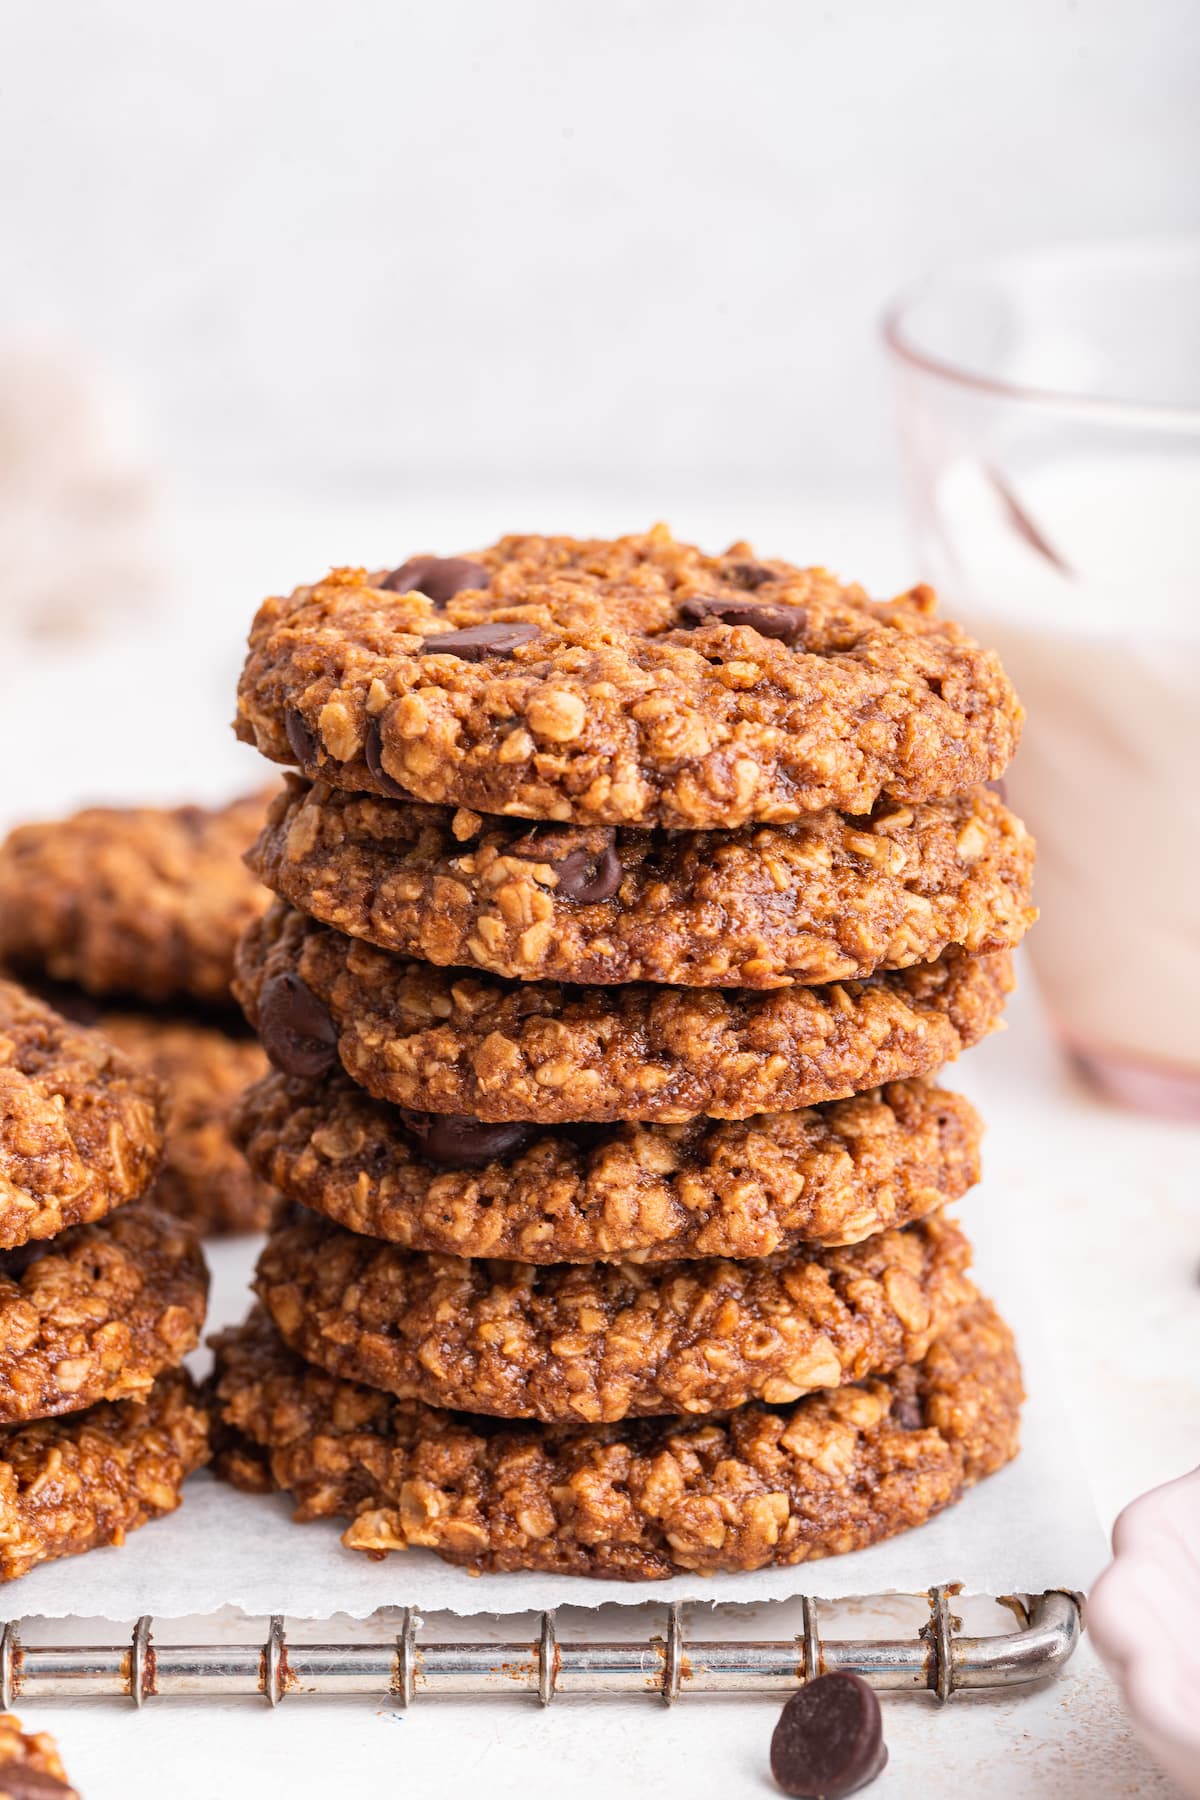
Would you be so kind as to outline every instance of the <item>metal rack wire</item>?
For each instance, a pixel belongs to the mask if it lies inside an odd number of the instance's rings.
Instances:
[[[832,1670],[851,1670],[878,1689],[926,1690],[943,1704],[957,1691],[1020,1686],[1057,1675],[1076,1647],[1082,1627],[1079,1597],[1058,1590],[1010,1601],[1019,1629],[995,1636],[965,1637],[951,1607],[959,1588],[950,1583],[928,1590],[929,1622],[910,1639],[824,1639],[819,1630],[819,1600],[801,1600],[802,1632],[778,1641],[696,1641],[686,1636],[683,1606],[672,1605],[663,1636],[605,1642],[560,1640],[553,1611],[542,1613],[536,1640],[422,1642],[417,1612],[404,1608],[397,1633],[374,1643],[289,1644],[282,1615],[271,1618],[267,1639],[239,1644],[155,1645],[151,1617],[139,1618],[129,1642],[100,1647],[22,1645],[18,1621],[9,1621],[0,1633],[0,1698],[6,1711],[20,1700],[87,1697],[131,1699],[138,1708],[151,1701],[215,1696],[265,1699],[272,1706],[301,1697],[388,1697],[399,1708],[430,1697],[534,1694],[544,1706],[559,1696],[646,1695],[669,1704],[689,1694],[784,1692]]]

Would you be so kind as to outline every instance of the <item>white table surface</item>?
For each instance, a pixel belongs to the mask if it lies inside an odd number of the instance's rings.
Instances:
[[[218,795],[255,781],[259,765],[225,731],[242,638],[257,597],[339,561],[394,562],[417,548],[451,549],[486,540],[507,521],[598,531],[667,515],[680,533],[715,543],[744,532],[766,549],[828,563],[881,585],[904,583],[908,558],[892,509],[819,497],[806,507],[713,499],[649,505],[638,495],[487,496],[239,502],[211,498],[177,514],[175,543],[181,578],[172,608],[117,641],[16,649],[10,621],[0,668],[0,822],[48,814],[88,798]],[[989,1125],[986,1154],[993,1205],[1011,1191],[1041,1224],[1028,1259],[1048,1293],[1047,1318],[1097,1507],[1106,1524],[1132,1495],[1191,1466],[1200,1454],[1200,1193],[1197,1131],[1120,1112],[1082,1090],[1053,1050],[1027,975],[1007,1032],[963,1059],[953,1079],[980,1104]],[[475,1793],[601,1797],[638,1789],[701,1797],[770,1791],[765,1753],[778,1702],[767,1699],[686,1700],[670,1711],[653,1702],[571,1701],[547,1710],[516,1698],[482,1703],[429,1702],[402,1716],[373,1703],[297,1702],[273,1714],[252,1703],[126,1707],[86,1702],[24,1709],[31,1724],[55,1731],[87,1800],[196,1800],[409,1790],[436,1797]],[[873,1792],[896,1796],[949,1792],[966,1781],[979,1797],[1050,1796],[1095,1800],[1173,1791],[1147,1764],[1086,1641],[1063,1678],[1035,1693],[959,1698],[940,1711],[922,1698],[887,1700],[885,1722],[892,1764]],[[770,1633],[769,1613],[746,1627]]]

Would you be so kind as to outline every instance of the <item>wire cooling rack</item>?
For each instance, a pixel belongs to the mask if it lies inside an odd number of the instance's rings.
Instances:
[[[786,1692],[823,1673],[849,1669],[877,1689],[926,1691],[943,1703],[958,1691],[1018,1687],[1057,1675],[1073,1653],[1082,1629],[1080,1598],[1063,1590],[1006,1599],[1018,1629],[995,1636],[964,1636],[953,1608],[959,1587],[948,1583],[928,1590],[928,1620],[914,1636],[893,1639],[823,1638],[819,1599],[800,1600],[801,1633],[777,1640],[705,1640],[686,1633],[684,1606],[671,1605],[662,1635],[604,1641],[560,1639],[554,1611],[542,1613],[536,1638],[510,1641],[424,1641],[416,1609],[402,1609],[398,1630],[375,1642],[290,1644],[283,1615],[272,1617],[265,1641],[156,1646],[151,1616],[139,1618],[129,1640],[106,1646],[23,1645],[19,1620],[8,1620],[0,1634],[0,1698],[6,1711],[20,1701],[91,1697],[130,1700],[138,1707],[157,1700],[242,1697],[277,1704],[302,1697],[388,1697],[396,1707],[438,1697],[535,1695],[544,1706],[559,1696],[644,1695],[670,1704],[686,1694]]]

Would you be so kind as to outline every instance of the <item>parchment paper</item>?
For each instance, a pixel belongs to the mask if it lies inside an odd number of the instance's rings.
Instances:
[[[1040,1320],[1045,1299],[1026,1247],[1035,1240],[1035,1201],[993,1191],[986,1182],[960,1210],[976,1248],[977,1278],[1017,1330],[1029,1393],[1019,1459],[925,1527],[864,1551],[793,1568],[719,1577],[680,1576],[665,1582],[640,1584],[532,1574],[473,1577],[419,1550],[374,1562],[341,1546],[335,1524],[293,1525],[287,1498],[241,1496],[204,1473],[189,1484],[181,1511],[130,1536],[125,1546],[38,1568],[7,1591],[9,1611],[27,1616],[78,1615],[123,1620],[148,1612],[162,1618],[209,1613],[230,1604],[253,1616],[279,1612],[297,1618],[364,1617],[382,1605],[412,1605],[426,1611],[514,1613],[557,1606],[678,1600],[755,1602],[812,1593],[831,1599],[876,1593],[919,1592],[939,1581],[960,1581],[966,1592],[1001,1594],[1088,1586],[1106,1559],[1105,1544],[1082,1472]],[[212,1327],[243,1317],[256,1243],[210,1246],[214,1276]]]

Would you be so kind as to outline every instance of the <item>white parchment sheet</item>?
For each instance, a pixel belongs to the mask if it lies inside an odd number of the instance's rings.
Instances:
[[[646,1585],[535,1574],[473,1577],[419,1550],[374,1561],[343,1548],[336,1524],[292,1524],[288,1498],[243,1496],[205,1474],[190,1482],[180,1511],[129,1536],[126,1546],[40,1567],[6,1592],[10,1614],[128,1619],[147,1612],[165,1618],[209,1613],[230,1604],[253,1616],[281,1612],[296,1618],[364,1617],[380,1606],[411,1605],[426,1611],[514,1613],[556,1606],[699,1599],[745,1602],[784,1599],[807,1591],[831,1599],[874,1593],[918,1592],[939,1581],[960,1581],[967,1592],[989,1593],[1087,1587],[1106,1559],[1105,1544],[1081,1470],[1040,1319],[1048,1294],[1028,1249],[1036,1221],[1020,1217],[1033,1206],[984,1183],[959,1209],[976,1247],[977,1278],[1017,1330],[1029,1392],[1021,1454],[1014,1464],[967,1495],[962,1503],[920,1529],[864,1551],[799,1567],[709,1578],[688,1575]],[[214,1275],[212,1327],[243,1317],[256,1243],[211,1246]]]

